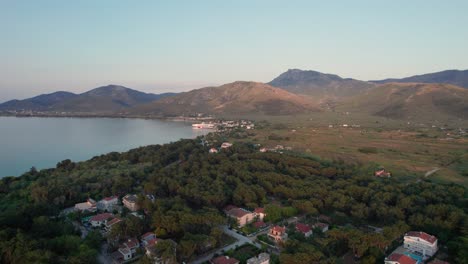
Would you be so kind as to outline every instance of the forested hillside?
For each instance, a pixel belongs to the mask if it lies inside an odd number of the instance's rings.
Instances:
[[[201,249],[199,245],[218,243],[221,235],[217,226],[226,221],[221,209],[229,204],[250,208],[265,206],[272,222],[279,221],[282,215],[280,208],[310,217],[323,213],[335,219],[328,235],[312,241],[291,237],[279,259],[281,263],[334,263],[340,254],[351,250],[365,263],[381,262],[387,249],[408,230],[422,230],[437,236],[441,244],[448,247],[448,252],[453,262],[466,263],[468,248],[468,231],[466,191],[463,187],[455,185],[441,185],[423,181],[412,184],[400,183],[393,179],[379,179],[365,173],[355,166],[294,155],[274,153],[260,153],[253,145],[239,144],[215,154],[208,154],[208,147],[203,145],[197,140],[180,140],[171,144],[150,146],[132,150],[125,153],[110,153],[79,163],[64,161],[58,164],[56,169],[37,171],[33,169],[19,178],[8,177],[0,180],[0,250],[2,263],[93,263],[97,254],[98,235],[81,240],[79,234],[65,218],[57,217],[61,210],[89,197],[97,199],[114,194],[122,196],[127,193],[152,194],[157,198],[155,204],[140,194],[140,203],[147,216],[137,227],[129,225],[118,235],[123,236],[135,235],[143,229],[153,229],[160,238],[170,238],[177,242],[177,262],[190,261]],[[384,227],[383,233],[366,233],[355,227],[367,224]]]

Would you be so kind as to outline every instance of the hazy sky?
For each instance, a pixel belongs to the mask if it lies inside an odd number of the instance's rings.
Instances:
[[[448,69],[468,69],[468,1],[430,1],[426,0],[384,1],[278,1],[266,0],[206,1],[202,0],[132,1],[103,0],[55,1],[0,0],[0,101],[15,98],[22,98],[57,90],[80,92],[111,83],[151,92],[180,91],[212,84],[219,84],[240,80],[269,81],[289,68],[310,69],[364,80],[391,77],[399,77]]]

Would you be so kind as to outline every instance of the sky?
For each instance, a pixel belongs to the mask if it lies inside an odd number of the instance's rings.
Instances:
[[[117,84],[148,92],[175,92],[241,80],[267,82],[288,69],[296,68],[337,74],[344,77],[366,80],[401,77],[449,69],[468,69],[468,0],[436,1],[429,0],[395,1],[306,1],[244,0],[228,1],[204,0],[130,1],[108,0],[52,1],[0,0],[0,102],[15,98],[21,99],[58,90],[83,92],[102,85]]]

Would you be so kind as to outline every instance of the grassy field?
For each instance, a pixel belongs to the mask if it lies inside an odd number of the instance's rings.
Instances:
[[[465,123],[439,124],[414,124],[397,120],[388,120],[366,116],[358,116],[354,118],[345,118],[346,114],[331,113],[327,116],[319,115],[300,116],[293,118],[276,117],[268,120],[269,124],[253,131],[251,136],[245,140],[253,141],[267,147],[273,147],[279,144],[288,147],[292,147],[293,151],[303,152],[326,159],[341,160],[350,163],[360,163],[370,173],[377,167],[382,166],[392,173],[394,177],[410,180],[417,178],[424,178],[425,173],[435,168],[441,168],[437,172],[429,176],[428,179],[445,183],[453,182],[468,187],[468,136],[459,133],[458,128]],[[343,124],[349,125],[345,128]]]

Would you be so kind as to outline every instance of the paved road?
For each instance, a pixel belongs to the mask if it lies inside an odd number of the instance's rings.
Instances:
[[[223,232],[230,236],[234,237],[237,241],[234,243],[220,249],[212,253],[202,256],[195,260],[189,263],[194,264],[200,264],[209,260],[212,259],[215,254],[220,254],[226,251],[236,248],[236,246],[240,246],[245,244],[248,243],[253,245],[257,247],[257,248],[261,248],[261,245],[258,243],[252,240],[256,238],[255,237],[251,238],[249,238],[229,229],[227,226],[223,226]]]

